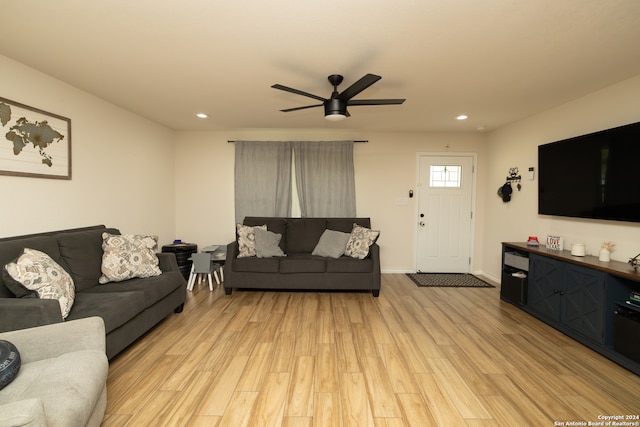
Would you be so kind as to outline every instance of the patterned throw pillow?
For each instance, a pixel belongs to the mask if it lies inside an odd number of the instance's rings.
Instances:
[[[240,224],[236,224],[236,228],[238,237],[238,247],[239,251],[238,258],[249,257],[256,256],[255,235],[254,229],[257,228],[267,231],[267,225],[255,226],[248,226]]]
[[[157,244],[157,237],[144,235],[114,235],[106,232],[102,234],[103,240],[102,249],[104,250],[101,267],[102,275],[99,280],[100,284],[123,281],[133,278],[142,278],[156,276],[162,274],[159,265],[159,261],[155,251]]]
[[[371,245],[373,245],[379,236],[380,231],[374,231],[355,223],[346,247],[345,255],[359,259],[363,259],[367,257]]]
[[[71,276],[58,264],[45,253],[33,249],[25,248],[22,254],[13,262],[7,264],[4,268],[6,273],[15,281],[14,285],[22,286],[29,290],[36,291],[40,299],[55,299],[59,302],[63,319],[67,317],[75,300],[75,287]]]

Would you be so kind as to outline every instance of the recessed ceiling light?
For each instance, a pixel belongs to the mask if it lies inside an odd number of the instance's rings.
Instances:
[[[460,115],[455,118],[458,120],[465,120],[469,117],[468,116],[463,114],[464,115]]]
[[[195,115],[199,118],[204,119],[208,118],[208,115],[205,113],[198,113]]]

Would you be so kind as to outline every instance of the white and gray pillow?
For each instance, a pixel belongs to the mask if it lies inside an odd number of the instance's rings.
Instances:
[[[236,224],[236,228],[238,239],[238,249],[239,251],[238,258],[240,258],[256,256],[255,229],[267,230],[267,225],[253,226],[249,226],[241,224]]]
[[[157,244],[157,237],[145,235],[116,235],[104,232],[102,235],[103,239],[102,249],[104,250],[101,267],[102,275],[99,279],[99,284],[105,284],[111,282],[118,282],[134,278],[143,278],[161,275],[162,273],[159,267],[159,261],[155,251]]]
[[[345,255],[359,259],[363,259],[367,257],[371,245],[373,245],[379,236],[380,232],[372,230],[354,223],[354,225],[345,251]]]
[[[22,294],[26,296],[31,291],[35,291],[40,299],[55,299],[59,302],[63,320],[67,317],[75,300],[75,289],[73,281],[70,275],[46,253],[26,247],[20,256],[12,262],[5,265],[4,270],[5,283],[18,297],[21,292],[14,291],[22,287],[26,289]]]

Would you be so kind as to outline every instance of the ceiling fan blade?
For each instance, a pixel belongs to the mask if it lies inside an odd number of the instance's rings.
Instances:
[[[304,96],[319,100],[324,102],[325,98],[302,91],[293,88],[287,87],[279,84],[275,84],[270,87],[277,89],[285,91]]]
[[[305,109],[322,106],[325,104],[315,104],[317,105],[312,105],[300,107],[297,107],[285,109],[279,110],[282,112],[288,112]]]
[[[338,98],[344,100],[348,100],[355,96],[376,82],[381,79],[381,76],[376,75],[372,74],[367,74],[354,83],[349,87],[339,94]]]
[[[364,99],[362,100],[349,100],[347,103],[348,106],[367,105],[395,105],[402,104],[406,99]]]

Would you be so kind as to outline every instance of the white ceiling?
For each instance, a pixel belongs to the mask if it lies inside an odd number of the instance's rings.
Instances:
[[[640,73],[640,0],[631,0],[231,0],[0,0],[0,53],[147,118],[177,130],[210,130],[236,128],[268,128],[355,129],[385,131],[471,131],[482,125],[489,130],[558,105]],[[332,89],[326,78],[331,73],[345,76],[341,91],[368,72],[384,77],[355,98],[407,98],[402,106],[352,106],[350,118],[336,124],[325,121],[322,107],[286,113],[279,109],[315,104],[316,100],[270,88],[275,82],[328,98]],[[208,112],[210,119],[196,119],[196,112]],[[456,122],[455,116],[465,113],[470,119]]]

